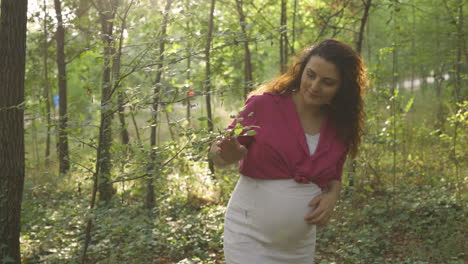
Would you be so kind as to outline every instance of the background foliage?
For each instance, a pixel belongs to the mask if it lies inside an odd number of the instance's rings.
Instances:
[[[113,198],[109,203],[101,202],[90,210],[100,122],[102,76],[105,57],[98,12],[94,0],[62,0],[66,41],[68,96],[68,129],[71,169],[67,174],[59,174],[55,150],[48,158],[44,154],[47,132],[45,101],[58,95],[55,40],[56,20],[53,0],[30,2],[29,13],[26,79],[26,120],[27,174],[22,217],[22,252],[25,263],[81,263],[87,220],[93,221],[92,235],[87,254],[87,263],[223,263],[222,248],[223,213],[238,176],[235,167],[217,171],[212,175],[207,164],[208,145],[243,106],[244,85],[254,88],[280,73],[280,34],[286,34],[289,60],[304,47],[324,38],[336,38],[356,46],[366,3],[371,3],[363,37],[362,55],[367,65],[371,81],[366,98],[366,132],[361,152],[354,162],[348,161],[345,169],[343,194],[332,223],[319,231],[317,263],[465,263],[467,141],[468,109],[466,27],[463,23],[467,11],[460,0],[374,0],[286,1],[287,24],[280,25],[281,3],[273,0],[242,0],[246,32],[242,32],[235,0],[216,0],[211,48],[211,74],[206,76],[205,46],[207,41],[210,0],[173,0],[168,14],[167,33],[162,32],[166,0],[106,0],[101,3],[119,3],[114,23],[113,46],[118,47],[120,33],[123,37],[118,92],[123,94],[122,106],[130,139],[125,145],[118,134],[123,130],[115,113],[112,123],[113,137],[111,150]],[[210,132],[207,125],[206,79],[211,80],[211,99],[215,132]],[[253,81],[244,84],[244,42],[250,47]],[[154,179],[155,206],[149,209],[144,206],[148,179]],[[56,103],[52,108],[52,151],[56,143],[58,109]],[[150,147],[150,128],[156,125],[157,145]],[[152,105],[155,95],[159,105],[156,122],[152,121]],[[119,103],[115,94],[110,107],[116,108]],[[52,88],[48,95],[43,92],[46,83]],[[158,71],[162,73],[161,82],[155,82]],[[152,93],[155,87],[161,88],[157,96]],[[44,58],[49,78],[45,79]],[[166,45],[161,58],[161,43]],[[191,113],[187,114],[188,95]]]

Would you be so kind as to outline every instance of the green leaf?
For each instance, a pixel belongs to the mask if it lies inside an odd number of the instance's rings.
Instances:
[[[234,131],[235,136],[236,135],[240,135],[242,133],[243,129],[241,128],[235,128]]]
[[[254,130],[251,130],[247,131],[244,135],[248,136],[252,136],[256,135],[256,131]]]
[[[166,107],[166,112],[171,113],[173,112],[173,104],[168,104]]]
[[[415,96],[414,98],[414,96],[410,98],[404,109],[405,114],[407,112],[408,112],[413,104]]]

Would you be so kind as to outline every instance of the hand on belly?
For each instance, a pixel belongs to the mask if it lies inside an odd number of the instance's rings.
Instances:
[[[292,240],[296,241],[309,239],[314,226],[307,223],[303,218],[315,209],[307,206],[311,199],[310,197],[286,197],[282,196],[280,201],[271,201],[260,204],[256,207],[256,211],[252,213],[251,219],[254,224],[255,229],[261,234],[265,234],[265,242],[277,243],[283,245],[287,244]]]

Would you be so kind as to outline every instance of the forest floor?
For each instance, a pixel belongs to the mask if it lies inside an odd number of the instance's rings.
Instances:
[[[30,183],[26,185],[23,207],[21,243],[22,241],[23,263],[80,263],[86,219],[94,219],[91,244],[88,251],[88,263],[180,263],[224,263],[222,247],[223,220],[226,200],[214,200],[204,197],[175,195],[170,189],[158,198],[158,204],[152,212],[143,208],[138,196],[126,197],[117,195],[110,205],[101,205],[91,214],[88,210],[88,198],[75,189],[63,189],[51,184],[35,186]],[[436,263],[460,264],[466,262],[465,250],[466,222],[464,203],[456,199],[454,191],[442,186],[435,187],[407,185],[398,187],[394,192],[389,188],[382,190],[363,189],[359,191],[352,187],[345,188],[335,215],[328,226],[318,230],[316,264],[344,263],[392,263],[396,264],[413,263],[423,264]]]

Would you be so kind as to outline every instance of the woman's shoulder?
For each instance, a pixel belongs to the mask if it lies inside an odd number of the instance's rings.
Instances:
[[[274,105],[279,103],[287,96],[285,95],[281,95],[271,92],[265,92],[261,94],[256,94],[252,95],[247,99],[246,104],[252,103],[255,104],[260,104],[265,106],[268,105]]]

